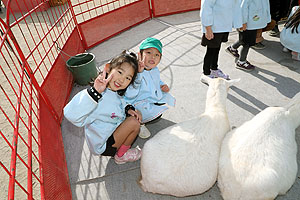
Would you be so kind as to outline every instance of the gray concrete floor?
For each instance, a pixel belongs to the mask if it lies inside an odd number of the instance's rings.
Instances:
[[[176,98],[176,107],[165,112],[161,120],[147,126],[153,136],[160,130],[176,123],[193,118],[204,112],[207,86],[199,81],[202,70],[202,63],[206,49],[200,45],[201,37],[199,15],[199,10],[186,13],[168,16],[150,20],[114,37],[90,50],[96,57],[97,66],[102,67],[111,58],[126,49],[137,52],[139,43],[148,36],[155,37],[161,40],[164,46],[162,60],[159,66],[161,77],[171,88],[171,92]],[[235,68],[234,58],[227,54],[224,49],[238,38],[236,30],[230,34],[229,41],[222,46],[219,58],[219,67],[233,79],[241,77],[241,81],[231,88],[228,95],[227,108],[231,126],[238,126],[269,106],[284,106],[296,93],[300,92],[300,62],[292,60],[290,54],[282,52],[282,48],[278,37],[271,37],[266,33],[264,33],[266,49],[262,50],[249,49],[248,60],[258,68],[251,72],[245,72]],[[204,194],[183,198],[148,193],[144,193],[137,184],[140,174],[139,162],[117,165],[111,158],[91,155],[85,142],[83,130],[72,125],[63,118],[62,129],[73,199],[86,200],[100,199],[118,200],[122,199],[127,200],[186,199],[221,200],[222,198],[216,185]],[[296,180],[293,186],[286,195],[277,197],[278,200],[293,200],[300,199],[300,174],[299,171]],[[83,86],[74,85],[71,97],[84,88]],[[142,147],[146,140],[138,138],[133,146],[138,145]],[[296,131],[296,139],[299,147],[300,141],[300,126]],[[298,152],[298,165],[300,157]]]

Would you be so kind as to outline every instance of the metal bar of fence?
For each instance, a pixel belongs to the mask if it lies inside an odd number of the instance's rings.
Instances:
[[[28,144],[29,146],[27,156],[28,154],[28,158],[27,160],[28,164],[27,179],[27,190],[29,194],[28,197],[28,199],[32,199],[33,197],[32,180],[32,113],[30,112],[28,120],[29,127],[28,134]],[[32,97],[32,93],[33,87],[32,89],[32,84],[30,84],[30,91],[29,96],[30,100],[29,105],[29,110],[32,111],[32,101],[33,101]]]
[[[87,42],[83,34],[83,32],[81,28],[78,24],[78,22],[75,15],[74,8],[73,10],[74,6],[70,3],[72,2],[68,0],[68,2],[71,12],[73,21],[74,21],[76,29],[77,28],[79,35],[81,39],[81,41],[83,45],[84,49],[87,49]]]
[[[17,100],[16,111],[16,115],[14,124],[14,128],[12,146],[11,162],[10,165],[10,171],[9,186],[8,199],[14,199],[14,194],[15,190],[14,190],[16,179],[15,181],[16,169],[16,165],[17,149],[18,139],[19,133],[18,135],[19,123],[19,117],[18,117],[20,114],[20,106],[22,94],[22,87],[23,83],[21,81],[18,93]],[[21,80],[23,80],[25,74],[25,70],[24,69],[21,78]]]

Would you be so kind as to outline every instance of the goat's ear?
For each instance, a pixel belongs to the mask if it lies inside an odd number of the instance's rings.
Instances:
[[[241,80],[240,78],[236,79],[228,80],[227,81],[229,85],[229,87],[233,85]]]

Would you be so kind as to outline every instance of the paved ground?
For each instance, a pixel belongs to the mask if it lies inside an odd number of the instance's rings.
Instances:
[[[129,49],[137,52],[140,41],[150,36],[160,39],[164,45],[162,62],[159,66],[162,78],[171,88],[171,93],[177,98],[176,107],[168,110],[160,121],[147,126],[153,136],[160,130],[173,124],[193,118],[204,112],[205,101],[207,86],[199,81],[202,70],[202,63],[206,48],[200,46],[201,36],[200,32],[199,11],[185,13],[153,19],[129,30],[89,50],[96,55],[97,64],[100,68],[112,57],[119,53],[124,49]],[[237,33],[233,31],[230,35],[228,43],[223,45],[219,59],[219,67],[233,78],[241,78],[241,81],[231,88],[228,95],[227,108],[231,125],[238,126],[269,106],[281,106],[286,104],[296,93],[300,92],[300,62],[292,60],[289,54],[282,52],[282,47],[278,38],[271,37],[264,33],[266,49],[262,50],[256,50],[250,49],[248,60],[259,67],[250,73],[235,69],[234,59],[223,50],[237,39]],[[136,182],[140,175],[139,162],[120,165],[116,165],[113,160],[108,157],[101,157],[91,155],[84,140],[83,130],[75,127],[64,119],[62,125],[63,135],[71,185],[74,199],[83,199],[90,200],[94,199],[127,200],[186,199],[221,200],[220,192],[216,185],[204,194],[183,198],[177,198],[169,196],[145,193],[141,190]],[[276,199],[293,200],[300,199],[300,173],[298,172],[297,178],[293,186],[287,194]],[[75,85],[72,92],[72,96],[85,87]],[[145,140],[138,138],[134,144],[143,147]],[[296,131],[296,139],[299,147],[300,141],[300,126]],[[300,156],[298,153],[298,165],[300,160]]]

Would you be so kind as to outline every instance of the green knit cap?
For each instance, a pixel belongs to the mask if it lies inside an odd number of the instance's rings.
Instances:
[[[155,48],[162,54],[162,44],[159,39],[148,37],[150,38],[146,38],[141,44],[139,48],[140,50],[147,49],[152,47]]]

